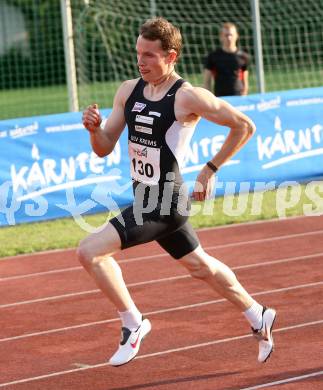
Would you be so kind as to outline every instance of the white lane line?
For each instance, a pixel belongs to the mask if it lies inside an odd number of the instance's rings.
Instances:
[[[292,225],[294,220],[301,219],[310,219],[314,217],[322,217],[322,215],[320,214],[314,214],[310,216],[300,215],[291,216],[279,218],[279,217],[268,219],[249,221],[242,222],[224,225],[220,225],[200,228],[196,229],[197,231],[201,231],[201,232],[209,230],[218,230],[234,228],[242,227],[244,229],[245,226],[255,225],[256,226],[262,224],[269,224],[267,225],[280,223],[281,224],[289,224],[290,221]]]
[[[207,347],[213,345],[220,344],[253,337],[252,334],[246,334],[244,335],[238,336],[202,343],[171,349],[143,355],[137,357],[134,359],[143,359],[158,356],[166,355],[172,353],[199,348]],[[64,375],[81,371],[103,367],[108,366],[107,362],[97,364],[63,371],[53,372],[49,374],[22,379],[0,384],[0,387],[3,387],[18,384],[30,382]],[[317,321],[309,322],[286,327],[277,329],[274,331],[275,333],[282,332],[290,330],[323,324],[323,320],[319,320]]]
[[[254,336],[251,334],[247,334],[245,335],[237,336],[208,342],[176,348],[162,351],[143,355],[137,357],[136,359],[140,359],[150,357],[158,356],[166,354],[171,353],[187,350],[219,344],[231,341],[239,340],[252,337]],[[323,320],[316,321],[311,322],[298,324],[290,326],[277,329],[273,331],[275,333],[290,330],[301,328],[308,326],[319,325],[323,324]]]
[[[38,336],[46,335],[61,332],[78,329],[110,323],[120,321],[120,317],[111,319],[98,321],[87,323],[66,327],[37,332],[4,338],[0,339],[0,342],[14,341],[15,340]],[[178,306],[165,309],[163,309],[142,313],[146,316],[148,316],[189,309],[196,308],[209,305],[222,303],[228,301],[222,298],[220,299],[201,302],[194,304]],[[291,286],[282,288],[263,291],[250,294],[253,296],[261,296],[263,295],[272,294],[300,289],[313,288],[323,286],[323,281],[318,282]]]
[[[12,303],[0,305],[0,309],[19,306],[21,305],[25,305],[35,303],[45,302],[50,301],[68,298],[71,297],[75,297],[85,295],[87,295],[99,292],[101,290],[88,290],[88,291],[66,294],[54,296],[49,297],[23,301]]]
[[[71,267],[56,269],[48,271],[39,272],[35,273],[25,274],[13,276],[6,277],[0,278],[0,282],[23,279],[33,277],[51,275],[49,274],[54,274],[66,272],[75,271],[83,269],[83,267],[79,266],[75,266],[77,267]]]
[[[91,367],[90,365],[81,363],[73,363],[72,366],[74,366],[78,368],[87,368]]]
[[[308,216],[301,215],[297,216],[293,216],[285,218],[275,218],[264,220],[249,221],[232,224],[215,226],[195,229],[198,231],[204,232],[209,230],[212,231],[212,230],[233,229],[245,226],[249,226],[261,224],[271,224],[284,223],[298,219],[305,219],[303,220],[309,219],[316,216]],[[75,251],[74,247],[70,248],[58,249],[53,249],[45,250],[40,252],[19,254],[14,256],[6,256],[0,259],[2,261],[8,261],[18,260],[31,257],[36,257],[53,254],[65,253],[69,251]]]
[[[45,302],[55,300],[63,299],[72,297],[77,296],[99,293],[100,291],[98,288],[93,290],[88,290],[81,292],[71,293],[48,297],[31,300],[16,302],[5,304],[0,305],[0,309],[35,303]],[[314,259],[318,257],[323,257],[323,251],[315,254],[309,255],[286,258],[279,259],[271,261],[263,261],[260,263],[249,264],[240,266],[231,267],[233,271],[245,269],[255,268],[263,266],[273,265],[291,262],[297,261],[301,261],[313,258]],[[182,279],[188,278],[192,277],[189,275],[180,275],[182,276],[177,276],[153,280],[127,284],[128,287],[135,287],[137,286],[153,284]]]
[[[278,241],[292,238],[296,238],[313,235],[323,234],[323,230],[317,230],[319,231],[314,231],[302,233],[298,233],[281,236],[277,236],[265,238],[237,242],[224,244],[220,244],[212,246],[203,246],[203,250],[213,250],[227,248],[235,247],[243,245],[255,244],[273,241]],[[145,256],[134,257],[123,260],[119,260],[118,263],[128,263],[146,260],[150,259],[161,258],[169,256],[167,253]]]
[[[287,378],[282,380],[275,381],[257,385],[250,387],[242,388],[239,390],[254,390],[273,386],[293,382],[304,380],[314,377],[320,376],[323,375],[323,371],[316,371],[318,372],[313,372],[308,374],[292,377]]]
[[[48,255],[57,254],[66,254],[66,253],[71,251],[75,251],[75,247],[69,247],[71,248],[67,248],[61,249],[62,248],[56,249],[51,249],[38,252],[30,253],[16,254],[18,255],[8,256],[2,257],[0,260],[1,262],[8,261],[12,262],[13,261],[17,261],[24,260],[30,258],[30,257],[35,258]]]
[[[83,272],[84,268],[82,267],[70,267],[66,268],[62,268],[50,271],[39,272],[31,273],[33,274],[28,274],[13,276],[9,276],[4,278],[0,278],[0,282],[5,282],[7,281],[23,279],[33,277],[40,276],[44,276],[52,274],[57,274],[62,272],[77,271],[82,270]],[[307,255],[287,258],[275,260],[272,260],[272,262],[284,262],[289,260],[294,261],[292,260],[297,260],[304,259],[310,257],[314,257],[318,256],[323,255],[323,252],[317,252],[319,253],[315,253]],[[268,260],[264,260],[264,262],[258,263],[257,264],[261,265],[265,265]],[[239,266],[242,268],[250,267],[250,265],[241,265],[243,266]],[[122,260],[118,262],[120,263],[128,261],[126,260]],[[234,268],[237,269],[241,269],[238,267]],[[253,265],[252,263],[251,268]]]
[[[0,309],[30,304],[50,301],[62,299],[79,296],[84,295],[88,295],[102,292],[98,289],[93,290],[89,290],[81,292],[65,294],[61,295],[53,296],[42,298],[31,300],[23,301],[12,303],[0,305]],[[177,276],[158,279],[146,281],[127,284],[128,287],[134,287],[143,285],[147,285],[177,280],[190,277],[189,275],[180,275],[182,276]]]
[[[323,230],[319,230],[317,231],[313,231],[302,233],[298,233],[280,236],[275,236],[261,239],[249,240],[231,243],[214,245],[215,246],[205,246],[204,249],[207,250],[211,250],[220,249],[252,244],[281,240],[292,238],[298,238],[304,236],[322,234]],[[0,282],[11,280],[20,279],[37,276],[68,271],[73,271],[83,269],[79,266],[77,267],[65,268],[42,272],[19,275],[8,277],[0,278]],[[126,259],[117,261],[121,264],[160,258],[169,257],[169,253],[159,253],[161,254],[149,255],[145,256],[133,257]]]
[[[313,254],[309,255],[290,257],[288,258],[283,258],[275,260],[265,260],[260,263],[247,264],[245,265],[230,267],[233,270],[238,270],[243,269],[254,268],[264,266],[280,264],[292,262],[305,260],[313,258],[314,259],[319,258],[317,257],[322,257],[322,261],[323,259],[323,252]]]

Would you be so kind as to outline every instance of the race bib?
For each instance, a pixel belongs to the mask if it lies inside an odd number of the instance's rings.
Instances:
[[[135,180],[150,185],[154,185],[158,184],[160,177],[160,148],[156,148],[138,144],[129,141],[128,145],[130,162],[131,164],[131,177]]]

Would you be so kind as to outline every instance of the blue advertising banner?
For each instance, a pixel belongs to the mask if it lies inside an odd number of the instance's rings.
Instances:
[[[62,114],[0,121],[0,226],[71,216],[79,219],[83,214],[115,209],[129,204],[133,198],[129,170],[127,131],[124,131],[114,151],[108,157],[100,158],[92,152],[87,131],[83,127],[81,121],[81,113]],[[270,183],[274,187],[285,181],[301,181],[323,177],[323,88],[308,89],[226,98],[227,101],[253,119],[257,127],[257,131],[251,141],[218,172],[216,195],[240,191],[242,185],[247,190],[260,190]],[[198,125],[187,151],[182,170],[185,181],[192,186],[200,169],[221,147],[229,130],[202,119]],[[105,109],[100,111],[105,118],[111,110]]]

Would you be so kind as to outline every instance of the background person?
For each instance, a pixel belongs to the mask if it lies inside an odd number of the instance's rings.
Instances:
[[[221,46],[207,55],[204,64],[204,87],[210,91],[212,91],[212,83],[214,83],[213,91],[216,96],[223,96],[244,95],[248,95],[248,55],[237,47],[237,42],[239,37],[237,27],[232,23],[224,23],[221,28],[220,33]]]

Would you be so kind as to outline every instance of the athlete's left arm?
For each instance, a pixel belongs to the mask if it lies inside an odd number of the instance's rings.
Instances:
[[[257,129],[251,119],[223,100],[215,97],[212,93],[202,88],[190,88],[186,88],[180,96],[178,103],[185,112],[188,117],[194,115],[202,117],[212,122],[229,128],[230,130],[222,146],[216,155],[209,161],[218,168],[219,168],[242,148],[242,147],[251,137]],[[209,196],[212,191],[212,184],[214,173],[207,164],[203,168],[198,176],[197,181],[198,182],[193,194],[195,200],[204,200]]]

